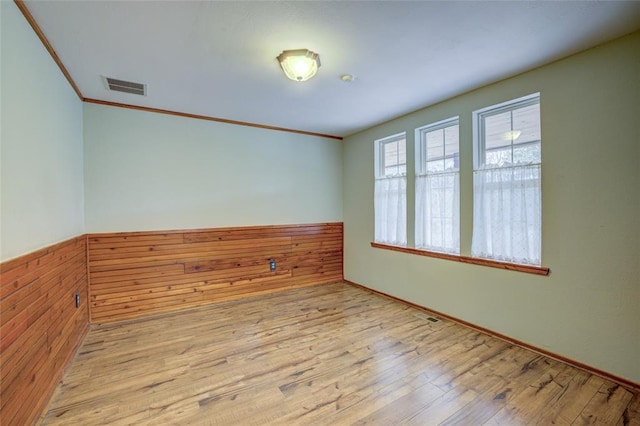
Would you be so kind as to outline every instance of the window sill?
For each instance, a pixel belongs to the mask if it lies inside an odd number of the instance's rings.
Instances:
[[[436,252],[418,249],[371,242],[371,247],[395,251],[423,256],[449,260],[465,263],[485,266],[521,272],[546,276],[551,272],[549,268],[530,265],[517,264],[464,256]]]

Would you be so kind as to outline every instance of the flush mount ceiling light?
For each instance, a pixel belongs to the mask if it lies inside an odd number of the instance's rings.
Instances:
[[[277,58],[283,71],[288,78],[295,81],[305,81],[313,77],[316,73],[321,64],[320,63],[319,55],[316,53],[306,49],[301,49],[297,50],[284,50]]]

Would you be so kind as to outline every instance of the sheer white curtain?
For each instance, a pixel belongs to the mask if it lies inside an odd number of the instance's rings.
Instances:
[[[406,221],[406,176],[395,176],[376,179],[375,184],[375,194],[374,198],[375,208],[375,241],[393,245],[406,246],[407,242]]]
[[[532,165],[499,167],[479,169],[474,172],[474,221],[472,243],[472,256],[516,263],[541,265],[541,164]]]
[[[416,221],[415,238],[416,248],[423,248],[431,250],[459,254],[460,250],[459,231],[460,212],[459,201],[459,171],[453,171],[423,175],[416,177]]]

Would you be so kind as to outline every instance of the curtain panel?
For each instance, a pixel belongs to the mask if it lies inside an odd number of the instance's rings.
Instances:
[[[458,254],[460,253],[460,232],[459,171],[441,173],[416,176],[416,219],[415,238],[416,248],[422,248],[435,251]]]
[[[407,245],[406,206],[406,185],[407,181],[406,176],[395,176],[376,179],[375,184],[374,204],[375,214],[375,241],[381,243],[403,246]]]
[[[472,256],[477,257],[522,264],[541,265],[541,164],[532,165],[486,168],[474,171],[474,202],[472,248]]]

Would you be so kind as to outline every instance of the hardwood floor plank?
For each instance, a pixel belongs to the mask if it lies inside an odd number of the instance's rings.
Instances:
[[[412,424],[478,425],[483,424],[598,424],[631,424],[639,418],[637,397],[608,381],[449,321],[430,322],[417,315],[416,309],[343,283],[301,288],[183,311],[93,327],[62,381],[43,424],[48,425],[76,424],[111,425],[218,424],[222,425],[273,424],[300,425],[372,424],[379,425]]]
[[[444,392],[436,386],[429,383],[392,401],[388,404],[354,423],[357,425],[376,424],[383,425],[396,424],[402,420],[401,415],[408,417],[413,413],[416,413],[425,406],[430,404],[442,396]]]
[[[601,386],[604,380],[583,371],[577,371],[569,383],[567,383],[563,392],[536,417],[535,422],[539,424],[570,424],[577,419],[578,416],[593,397]]]
[[[623,422],[622,423],[623,425],[636,426],[640,426],[640,393],[633,394],[633,396],[631,401],[625,410],[622,417]]]
[[[521,391],[521,383],[529,383],[546,371],[550,368],[550,364],[546,362],[544,357],[519,347],[507,346],[504,350],[476,365],[471,369],[456,377],[442,388],[470,389],[479,394],[478,398],[442,422],[443,425],[473,424],[483,424],[489,422],[498,412],[504,408],[510,399]]]
[[[434,401],[424,405],[420,410],[401,423],[408,425],[437,425],[447,418],[467,405],[472,401],[478,397],[477,393],[471,390],[466,390],[462,392],[455,389],[452,389],[444,395],[438,398]]]
[[[612,425],[620,423],[623,420],[625,413],[630,413],[627,409],[634,396],[631,392],[616,384],[605,382],[600,387],[593,398],[587,404],[573,424],[592,425]]]

